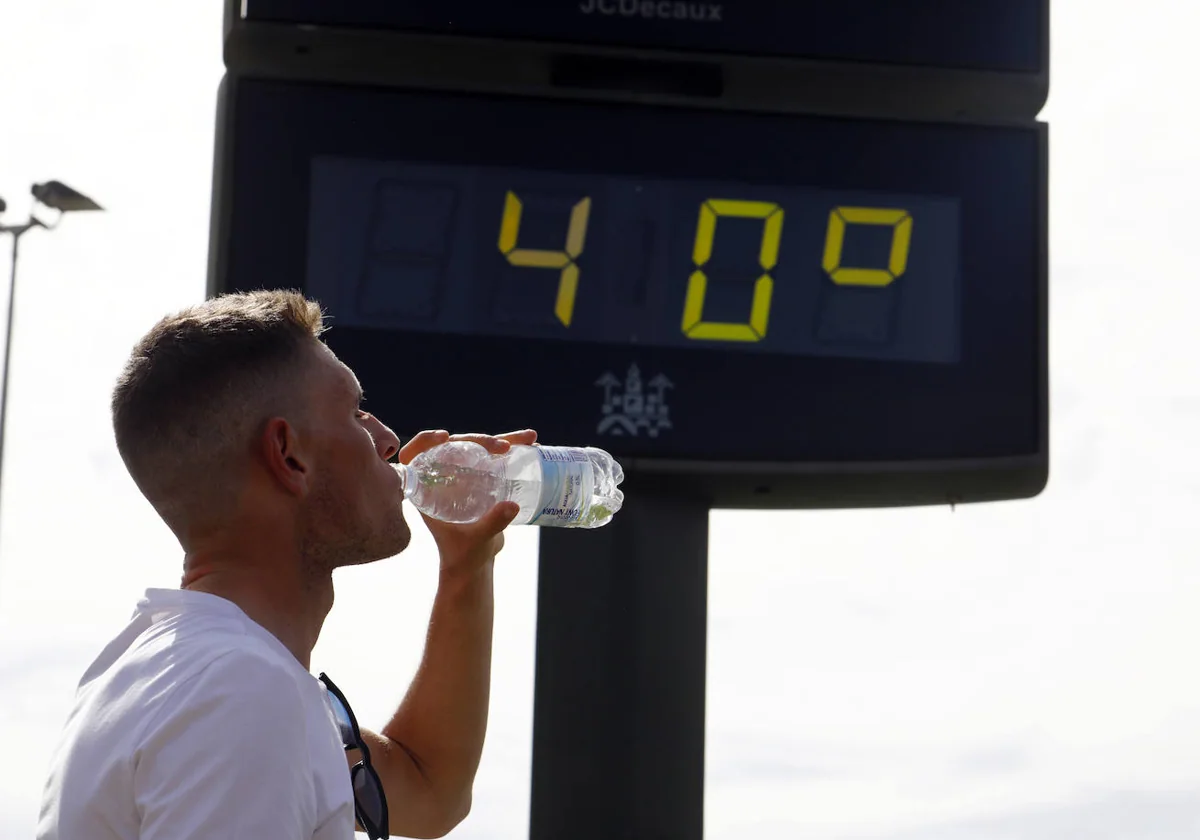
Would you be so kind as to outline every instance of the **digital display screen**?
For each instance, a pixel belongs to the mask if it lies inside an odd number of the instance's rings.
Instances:
[[[959,360],[959,256],[958,201],[949,198],[692,179],[653,179],[580,172],[376,161],[321,157],[313,160],[307,286],[319,297],[336,302],[341,325],[445,333],[786,354],[843,356],[949,364]]]
[[[440,34],[542,40],[555,42],[677,49],[928,67],[1035,73],[1043,70],[1047,0],[858,0],[835,2],[812,0],[524,0],[519,4],[498,3],[493,0],[288,0],[242,0],[243,17],[247,20],[425,32]]]
[[[368,407],[403,435],[425,428],[488,430],[535,427],[545,442],[601,446],[627,463],[758,464],[765,470],[887,464],[900,477],[906,465],[980,463],[993,459],[1045,458],[1046,135],[1043,127],[875,120],[234,79],[222,104],[221,164],[212,290],[298,286],[321,302],[331,318],[327,341],[363,381]],[[895,495],[909,499],[916,485],[900,482]]]

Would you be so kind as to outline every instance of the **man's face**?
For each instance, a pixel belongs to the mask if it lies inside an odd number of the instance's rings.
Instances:
[[[306,500],[302,530],[307,554],[328,568],[371,562],[396,555],[406,548],[412,535],[403,515],[400,474],[387,462],[401,448],[397,435],[362,408],[362,393],[355,375],[322,344],[314,349],[316,359],[309,383],[310,421],[305,431],[314,461],[311,493]]]

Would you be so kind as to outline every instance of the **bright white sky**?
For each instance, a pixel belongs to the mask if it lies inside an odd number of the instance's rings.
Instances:
[[[1200,15],[1189,0],[1057,0],[1053,21],[1051,225],[1053,459],[1050,489],[1034,501],[965,508],[859,512],[714,512],[711,519],[711,608],[706,837],[710,840],[1044,840],[1070,837],[1177,840],[1200,832],[1200,685],[1195,652],[1200,633],[1200,557],[1195,509],[1200,500],[1200,279],[1196,243],[1200,228],[1200,56],[1195,47]],[[132,343],[162,314],[204,296],[215,90],[221,73],[219,2],[42,0],[5,4],[0,33],[0,193],[10,202],[9,223],[24,217],[30,182],[57,178],[96,198],[108,213],[68,217],[57,231],[33,233],[23,240],[0,542],[0,838],[31,837],[47,758],[81,672],[147,587],[177,585],[180,550],[124,474],[112,443],[106,404],[112,381]],[[403,692],[418,657],[437,564],[431,542],[420,527],[412,549],[395,561],[340,573],[338,600],[312,664],[336,675],[363,719],[379,725]],[[473,813],[453,838],[519,838],[527,835],[536,577],[536,531],[517,528],[500,561],[492,722]],[[366,619],[376,642],[363,644],[359,606],[397,605]]]

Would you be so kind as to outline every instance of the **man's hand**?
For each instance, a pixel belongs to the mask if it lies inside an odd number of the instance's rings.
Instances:
[[[438,547],[444,572],[472,574],[489,564],[504,546],[503,532],[520,510],[515,502],[501,502],[475,522],[464,524],[445,523],[421,514]],[[399,461],[406,464],[423,452],[448,441],[469,441],[480,444],[491,454],[504,454],[513,445],[533,445],[538,438],[535,430],[523,430],[495,436],[480,434],[465,434],[451,435],[445,431],[426,431],[418,434],[402,447],[398,456]]]

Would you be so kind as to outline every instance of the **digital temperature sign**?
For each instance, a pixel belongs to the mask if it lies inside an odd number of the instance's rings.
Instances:
[[[534,426],[545,441],[602,446],[623,461],[632,484],[667,483],[702,495],[714,505],[789,506],[888,504],[1005,498],[1037,493],[1045,483],[1045,226],[1046,138],[1044,126],[865,119],[231,78],[223,85],[212,290],[295,285],[322,302],[330,317],[329,343],[363,380],[369,407],[404,435],[425,427],[489,430]]]
[[[959,258],[958,201],[949,198],[715,181],[637,178],[588,172],[384,162],[320,157],[312,165],[308,289],[337,307],[341,325],[452,334],[821,356],[842,356],[951,364],[959,358]]]

